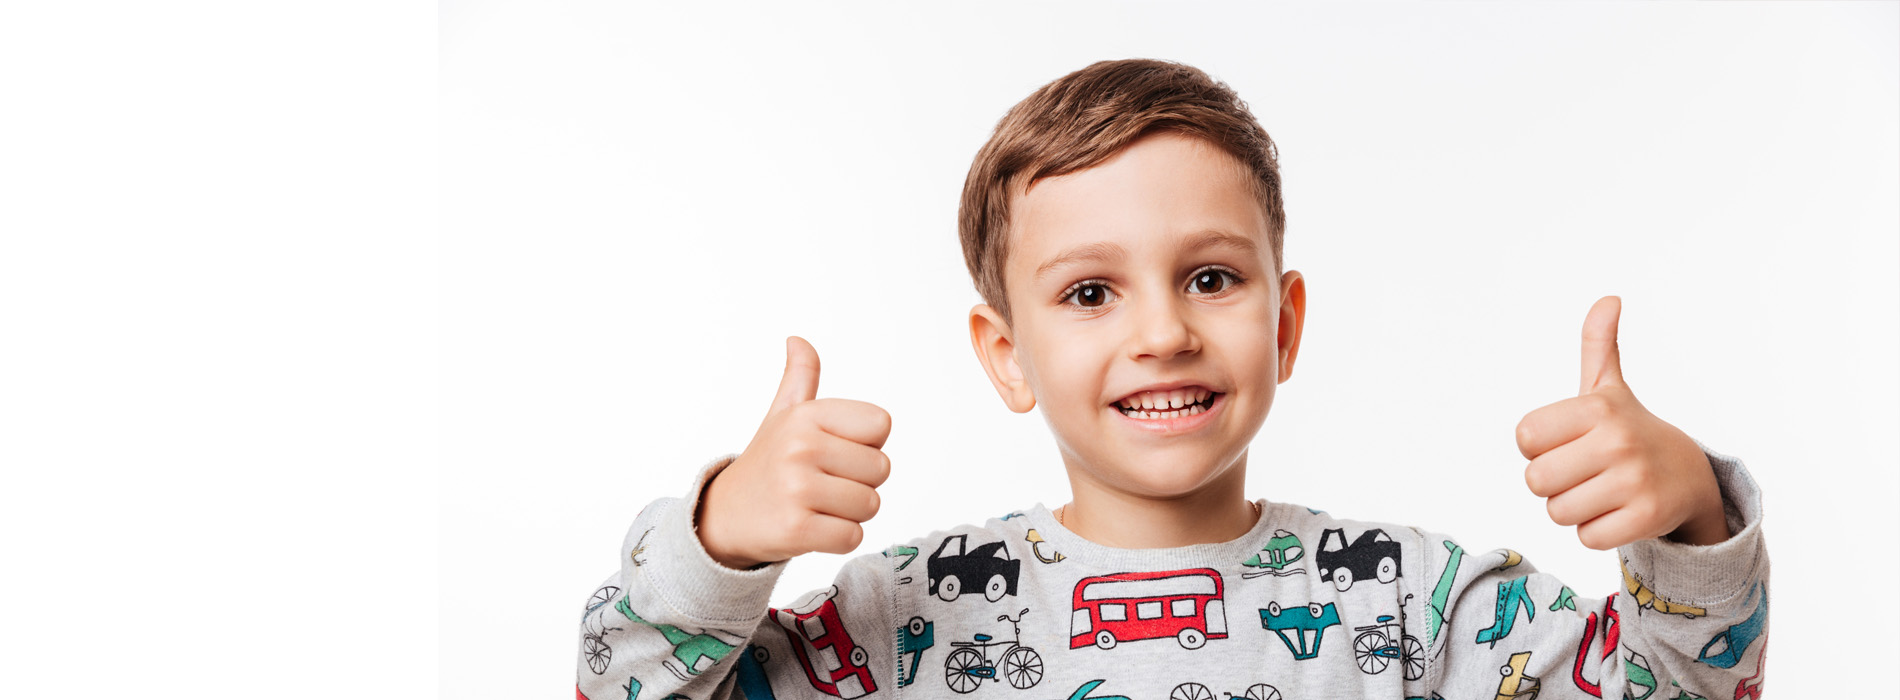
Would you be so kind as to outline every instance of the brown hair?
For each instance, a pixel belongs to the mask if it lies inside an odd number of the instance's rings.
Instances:
[[[1280,276],[1285,221],[1275,145],[1233,89],[1189,65],[1151,59],[1100,61],[1048,83],[1010,109],[978,152],[966,178],[958,213],[959,232],[966,263],[979,294],[1007,321],[1010,317],[1004,282],[1011,197],[1043,178],[1059,176],[1093,167],[1149,132],[1167,130],[1201,138],[1237,158],[1246,168],[1267,219],[1276,282]]]

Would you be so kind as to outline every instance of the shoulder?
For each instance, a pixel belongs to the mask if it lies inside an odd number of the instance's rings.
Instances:
[[[930,559],[941,559],[947,557],[985,555],[1001,559],[1017,559],[1031,530],[1026,516],[1027,508],[988,518],[980,523],[968,522],[933,530],[923,535],[889,545],[879,553],[887,559],[919,556]]]

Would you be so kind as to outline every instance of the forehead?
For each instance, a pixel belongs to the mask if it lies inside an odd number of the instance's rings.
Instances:
[[[1265,214],[1253,191],[1250,173],[1239,160],[1201,139],[1169,132],[1159,132],[1141,138],[1108,159],[1088,169],[1038,181],[1017,197],[1011,209],[1011,241],[1007,273],[1012,286],[1035,283],[1036,271],[1047,262],[1079,248],[1094,246],[1098,252],[1109,246],[1118,247],[1134,260],[1165,254],[1176,245],[1212,230],[1251,240],[1258,254],[1268,255]]]

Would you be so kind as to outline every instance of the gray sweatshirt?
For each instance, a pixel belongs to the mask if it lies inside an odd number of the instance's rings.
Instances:
[[[769,596],[786,562],[738,571],[712,561],[699,542],[691,517],[704,484],[736,455],[703,466],[685,498],[657,498],[637,515],[619,553],[620,569],[592,594],[582,614],[577,693],[590,700],[1008,700],[1304,700],[1312,698],[1656,698],[1759,698],[1767,637],[1769,562],[1761,532],[1760,491],[1740,461],[1705,449],[1717,475],[1732,538],[1714,546],[1694,546],[1650,538],[1618,549],[1623,585],[1599,597],[1577,593],[1511,549],[1473,553],[1443,534],[1392,524],[1342,519],[1302,506],[1261,500],[1261,517],[1249,533],[1228,542],[1156,549],[1121,549],[1094,544],[1065,529],[1042,504],[973,525],[959,525],[848,560],[831,584],[769,608]]]

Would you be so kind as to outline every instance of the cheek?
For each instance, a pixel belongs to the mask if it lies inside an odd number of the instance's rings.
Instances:
[[[1061,406],[1065,411],[1085,412],[1093,410],[1104,389],[1100,382],[1105,376],[1112,344],[1080,335],[1058,338],[1043,346],[1053,349],[1038,356],[1039,384],[1051,407]]]
[[[1233,324],[1219,328],[1217,337],[1210,339],[1220,347],[1226,363],[1236,380],[1260,388],[1271,388],[1278,374],[1278,348],[1273,319],[1269,316],[1254,324]]]

